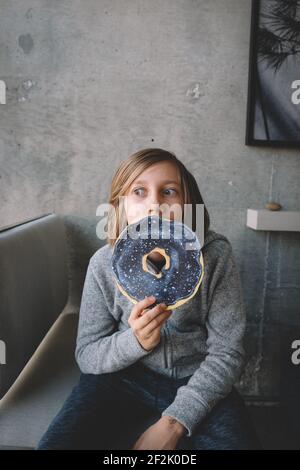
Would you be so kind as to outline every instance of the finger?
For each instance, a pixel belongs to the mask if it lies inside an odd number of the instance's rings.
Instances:
[[[164,311],[166,311],[167,306],[163,303],[160,303],[142,315],[139,319],[137,325],[138,328],[142,329],[154,319]]]
[[[136,322],[136,327],[140,329],[147,325],[148,323],[160,313],[164,310],[166,309],[166,305],[161,303],[159,304],[158,304],[154,307],[148,310],[143,312],[143,313],[138,319]]]
[[[132,320],[139,318],[139,317],[144,309],[150,305],[155,301],[155,297],[153,296],[149,296],[151,297],[146,297],[146,298],[140,301],[136,304],[135,305],[132,310],[131,315],[130,314]]]
[[[157,328],[161,328],[162,324],[171,316],[172,312],[172,310],[166,310],[163,312],[151,321],[148,325],[143,328],[143,336],[147,337],[153,333]]]

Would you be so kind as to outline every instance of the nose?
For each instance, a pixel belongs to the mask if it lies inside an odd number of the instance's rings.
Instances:
[[[150,210],[148,211],[148,215],[155,215],[161,217],[163,216],[163,214],[161,210],[160,209],[158,210]]]
[[[161,195],[159,190],[155,189],[153,189],[153,190],[149,195],[149,197],[147,201],[148,215],[156,215],[162,218],[163,214],[162,208],[160,208],[161,204],[165,201],[163,201],[163,196]]]

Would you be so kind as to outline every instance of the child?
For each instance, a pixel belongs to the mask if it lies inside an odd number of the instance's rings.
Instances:
[[[40,441],[38,449],[148,449],[158,450],[191,449],[258,449],[260,444],[248,415],[244,401],[234,385],[242,373],[245,358],[243,346],[246,318],[239,275],[230,243],[226,237],[211,230],[208,212],[204,204],[204,242],[202,249],[205,274],[196,295],[183,305],[173,311],[167,310],[164,304],[153,305],[155,298],[146,298],[134,305],[119,291],[113,277],[110,262],[114,243],[120,232],[119,219],[109,213],[108,228],[115,229],[116,237],[112,238],[91,257],[86,275],[81,302],[75,356],[82,373],[79,381]],[[124,208],[128,225],[154,212],[163,215],[160,204],[183,206],[186,202],[194,206],[204,203],[195,179],[175,155],[162,149],[150,148],[136,152],[120,165],[113,178],[109,202],[118,215],[120,196],[126,196]],[[177,218],[178,214],[172,212],[170,218]]]

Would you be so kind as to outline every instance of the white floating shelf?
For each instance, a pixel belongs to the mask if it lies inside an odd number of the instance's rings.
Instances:
[[[300,231],[300,211],[286,211],[282,210],[278,211],[273,211],[266,209],[247,209],[247,220],[246,225],[251,228],[255,230],[280,231]]]

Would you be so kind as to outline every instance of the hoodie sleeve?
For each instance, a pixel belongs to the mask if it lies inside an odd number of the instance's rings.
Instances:
[[[100,285],[92,265],[92,260],[90,260],[85,279],[80,307],[75,356],[76,361],[82,373],[100,374],[103,373],[113,372],[127,367],[152,351],[145,350],[139,342],[131,327],[124,331],[117,331],[117,321],[111,314],[109,310]]]
[[[217,403],[231,391],[233,385],[239,379],[245,364],[245,356],[243,344],[243,340],[246,324],[246,314],[239,273],[232,251],[231,243],[227,242],[217,264],[217,268],[213,272],[214,285],[212,295],[208,294],[210,304],[206,321],[207,335],[207,355],[185,385],[178,388],[174,401],[163,411],[162,415],[171,416],[183,424],[187,430],[187,436],[191,436],[197,426]]]

